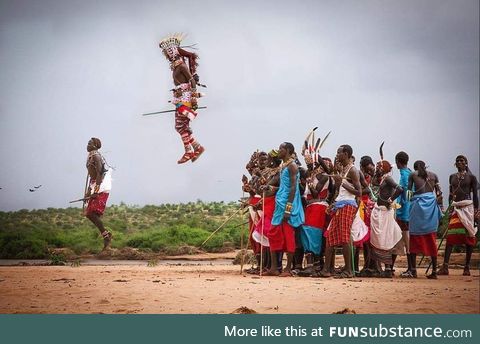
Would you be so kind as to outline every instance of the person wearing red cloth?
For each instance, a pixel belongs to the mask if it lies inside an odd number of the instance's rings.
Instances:
[[[88,142],[87,146],[88,156],[86,166],[89,178],[89,186],[86,192],[85,197],[87,204],[85,215],[99,230],[104,240],[104,250],[109,247],[113,237],[112,233],[106,229],[101,219],[105,209],[111,187],[111,182],[110,171],[106,167],[106,163],[103,157],[99,151],[102,145],[100,139],[96,138],[91,138]]]

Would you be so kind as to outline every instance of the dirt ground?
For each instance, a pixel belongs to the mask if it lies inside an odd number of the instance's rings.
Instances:
[[[281,314],[306,313],[334,313],[347,308],[359,313],[480,313],[480,282],[478,270],[472,270],[472,277],[462,276],[462,269],[451,269],[451,276],[440,276],[438,280],[427,280],[423,274],[416,280],[399,278],[387,279],[369,278],[339,279],[262,277],[240,273],[240,266],[224,262],[225,255],[220,255],[221,263],[203,262],[199,265],[193,260],[179,264],[162,263],[155,266],[148,266],[146,261],[124,265],[93,265],[67,266],[0,266],[0,313],[80,313],[84,314],[103,313],[203,314],[207,313],[222,314],[231,313],[243,306],[258,313]],[[399,266],[396,271],[404,270]]]

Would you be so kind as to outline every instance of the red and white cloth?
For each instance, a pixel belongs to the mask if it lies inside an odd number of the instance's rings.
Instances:
[[[369,229],[365,223],[362,219],[360,215],[360,210],[358,210],[353,221],[351,231],[351,236],[354,246],[362,247],[364,242],[367,242],[370,238],[370,233]]]
[[[327,246],[338,246],[350,243],[351,237],[351,228],[355,217],[357,212],[357,207],[350,205],[346,205],[341,208],[336,210],[324,235],[327,240]]]

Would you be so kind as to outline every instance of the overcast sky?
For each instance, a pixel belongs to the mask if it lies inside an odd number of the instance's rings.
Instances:
[[[109,203],[138,205],[195,201],[234,201],[242,195],[240,180],[251,151],[276,149],[282,141],[291,141],[299,151],[307,131],[317,125],[319,137],[332,132],[322,151],[323,155],[333,157],[339,145],[347,143],[353,147],[355,156],[370,155],[378,161],[378,145],[385,140],[385,158],[393,162],[397,151],[406,150],[413,162],[420,158],[439,176],[445,189],[448,185],[448,175],[456,171],[453,165],[456,154],[467,154],[472,171],[478,175],[479,167],[479,5],[478,1],[200,1],[0,1],[0,210],[11,210],[69,206],[68,201],[82,197],[85,179],[86,143],[92,136],[101,138],[105,157],[116,169]],[[174,129],[174,114],[144,117],[140,113],[170,109],[171,70],[158,47],[159,40],[172,31],[188,33],[185,45],[197,43],[200,64],[198,71],[207,95],[199,104],[209,108],[201,111],[192,126],[196,136],[207,150],[196,163],[176,164],[183,152],[181,141]],[[32,194],[27,190],[38,183],[44,186]]]

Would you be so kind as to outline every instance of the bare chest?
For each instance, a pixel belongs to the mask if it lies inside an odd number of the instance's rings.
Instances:
[[[174,82],[175,85],[177,85],[188,82],[184,74],[181,70],[181,69],[177,67],[173,70],[172,75]]]
[[[453,176],[451,184],[451,190],[454,195],[462,195],[469,194],[470,192],[471,179],[469,175],[465,175],[457,174]]]

